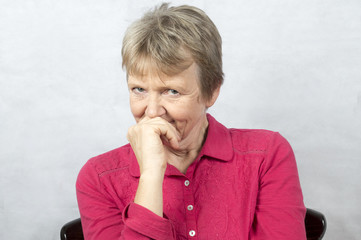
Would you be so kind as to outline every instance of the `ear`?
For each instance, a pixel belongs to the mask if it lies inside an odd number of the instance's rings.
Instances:
[[[206,103],[206,107],[208,108],[212,106],[213,106],[217,99],[219,95],[221,86],[218,86],[213,92],[211,99],[209,99]]]

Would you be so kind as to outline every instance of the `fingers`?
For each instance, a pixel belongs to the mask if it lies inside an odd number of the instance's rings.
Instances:
[[[141,173],[144,173],[148,171],[154,171],[154,169],[165,169],[170,155],[172,150],[178,150],[179,148],[181,138],[179,133],[173,125],[167,121],[161,118],[144,118],[135,125],[129,128],[127,136],[129,142],[135,154],[138,161]]]
[[[164,144],[171,147],[175,149],[179,149],[179,143],[181,139],[181,137],[179,133],[173,125],[167,121],[159,117],[150,119],[151,118],[146,117],[140,121],[137,125],[139,125],[139,127],[147,127],[152,129],[160,138]]]

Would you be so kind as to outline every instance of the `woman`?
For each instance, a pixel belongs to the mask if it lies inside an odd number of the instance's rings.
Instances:
[[[305,210],[293,152],[286,140],[277,133],[264,130],[227,129],[206,112],[214,104],[218,96],[223,79],[221,51],[221,38],[216,27],[204,12],[197,8],[189,6],[170,7],[164,4],[147,14],[129,27],[124,37],[122,50],[123,64],[126,70],[130,97],[130,108],[137,123],[129,129],[127,136],[130,144],[90,159],[79,173],[77,184],[77,195],[85,239],[272,239],[305,240],[304,218]]]

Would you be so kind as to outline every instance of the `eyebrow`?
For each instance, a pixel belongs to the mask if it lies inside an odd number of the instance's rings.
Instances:
[[[169,79],[166,81],[160,81],[164,84],[161,86],[157,88],[161,90],[169,89],[173,89],[178,90],[182,92],[187,92],[187,88],[178,83],[180,82],[173,80]],[[144,81],[134,78],[132,80],[128,81],[128,85],[131,87],[138,85],[140,85],[144,84]]]

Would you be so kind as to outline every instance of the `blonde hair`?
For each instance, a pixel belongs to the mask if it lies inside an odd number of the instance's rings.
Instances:
[[[169,7],[169,4],[164,3],[157,7],[153,10],[148,12],[140,19],[131,24],[127,30],[123,39],[122,54],[122,66],[125,67],[128,75],[143,75],[146,70],[151,66],[168,75],[176,74],[188,68],[194,61],[199,67],[199,85],[202,93],[202,97],[208,100],[212,97],[213,91],[223,83],[222,58],[222,41],[219,33],[216,27],[209,17],[201,10],[195,7],[184,5],[176,7]]]

